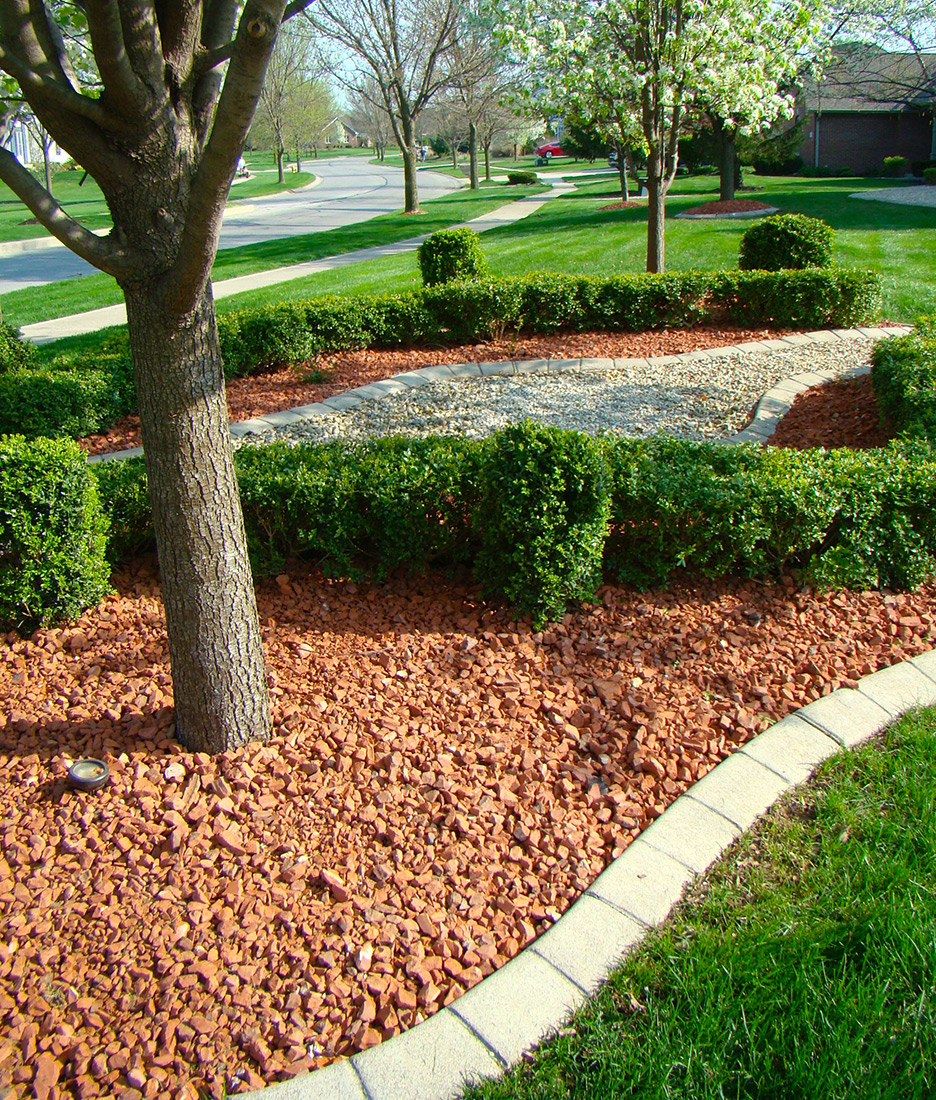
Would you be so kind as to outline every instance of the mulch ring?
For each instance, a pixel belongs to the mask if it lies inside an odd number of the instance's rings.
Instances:
[[[273,699],[276,739],[213,757],[186,751],[175,742],[163,613],[152,560],[115,577],[117,592],[72,625],[0,642],[3,720],[0,735],[0,1093],[17,1100],[104,1097],[193,1100],[284,1079],[395,1035],[469,989],[548,927],[608,862],[689,785],[773,721],[814,698],[932,645],[936,591],[815,594],[789,577],[776,584],[682,581],[644,594],[613,585],[542,634],[481,599],[471,584],[433,574],[359,586],[298,568],[258,586],[259,607]],[[112,768],[112,782],[96,794],[78,794],[63,784],[67,763],[80,755],[104,756]]]
[[[766,211],[774,209],[771,205],[760,200],[746,199],[732,199],[734,200],[709,202],[679,213],[681,217],[728,216],[735,214]]]

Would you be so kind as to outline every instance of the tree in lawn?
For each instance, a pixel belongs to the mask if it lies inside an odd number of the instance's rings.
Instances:
[[[81,6],[100,79],[99,95],[82,93],[66,53],[57,5],[33,0],[0,0],[0,69],[17,83],[26,102],[54,140],[93,176],[105,196],[115,228],[102,239],[77,223],[8,151],[0,149],[0,176],[52,235],[117,281],[124,292],[166,614],[178,735],[188,746],[213,753],[269,736],[271,724],[265,665],[235,476],[210,278],[226,198],[261,90],[267,65],[284,15],[305,5],[303,0],[287,9],[284,0],[247,0],[238,17],[234,0],[179,0],[171,4],[134,0],[87,0]]]
[[[461,8],[459,0],[316,0],[307,14],[320,35],[328,39],[344,54],[344,63],[337,59],[330,67],[336,79],[343,83],[356,102],[373,96],[389,117],[395,141],[402,153],[404,165],[404,204],[406,213],[419,213],[417,167],[419,142],[418,119],[434,97],[451,83],[447,64]]]
[[[647,158],[648,223],[647,271],[663,272],[665,257],[665,198],[675,176],[678,159],[678,140],[690,111],[703,102],[730,118],[742,99],[748,126],[766,126],[790,105],[780,91],[776,74],[783,66],[768,64],[764,51],[775,4],[770,0],[547,0],[546,7],[538,0],[502,0],[501,35],[530,68],[531,85],[556,108],[563,106],[584,117],[602,118],[609,110],[608,98],[616,104],[615,112],[638,132]],[[793,0],[797,32],[778,36],[789,72],[794,66],[803,40],[821,32],[816,0]]]

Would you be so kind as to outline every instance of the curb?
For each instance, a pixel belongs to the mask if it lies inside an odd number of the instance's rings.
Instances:
[[[780,208],[769,206],[762,209],[751,210],[717,214],[702,214],[680,213],[675,215],[676,219],[695,220],[738,219],[747,219],[776,214]]]
[[[372,1048],[318,1070],[241,1096],[258,1100],[455,1100],[469,1083],[500,1074],[559,1028],[649,931],[664,921],[687,887],[784,794],[810,777],[826,758],[865,742],[911,708],[936,705],[936,649],[861,678],[856,689],[844,687],[797,710],[739,748],[676,800],[615,859],[551,928],[494,973],[420,1024]]]
[[[231,424],[231,434],[235,441],[252,435],[353,409],[365,402],[379,400],[391,394],[421,387],[432,382],[474,378],[494,375],[509,376],[542,372],[575,371],[594,369],[617,369],[676,361],[685,362],[710,360],[755,351],[769,351],[862,338],[881,338],[905,334],[913,330],[908,326],[895,326],[888,328],[867,328],[822,330],[761,341],[753,341],[725,347],[643,359],[592,358],[445,364],[404,372],[310,404]],[[761,397],[749,426],[723,443],[764,442],[771,436],[779,420],[790,408],[797,394],[823,382],[843,376],[829,371],[816,371],[793,376],[779,383]],[[142,455],[142,447],[88,457],[88,462],[115,461]],[[851,374],[865,373],[868,368],[859,368]]]

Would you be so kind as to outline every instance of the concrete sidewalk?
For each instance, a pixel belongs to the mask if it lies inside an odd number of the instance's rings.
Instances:
[[[280,284],[353,264],[414,251],[429,234],[424,234],[413,238],[358,250],[304,263],[272,269],[215,283],[213,289],[215,300],[246,291]],[[38,345],[68,336],[79,335],[126,323],[126,307],[122,304],[23,326],[22,335]],[[572,191],[575,185],[557,180],[549,193],[519,199],[453,228],[468,227],[481,232],[511,224],[529,216],[550,200]]]

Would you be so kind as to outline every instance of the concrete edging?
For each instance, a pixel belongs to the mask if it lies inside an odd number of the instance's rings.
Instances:
[[[444,364],[408,371],[325,399],[319,402],[231,424],[231,434],[236,439],[355,408],[364,402],[380,400],[392,393],[420,387],[433,382],[497,375],[515,375],[549,371],[577,371],[593,369],[624,369],[636,365],[699,361],[732,356],[738,353],[833,343],[858,337],[881,338],[905,334],[913,330],[908,326],[894,326],[889,328],[862,328],[817,331],[699,351],[640,359],[591,358]],[[793,376],[779,383],[762,397],[748,426],[727,442],[766,442],[799,392],[839,376],[829,371],[818,371]],[[89,457],[89,462],[120,460],[142,454],[141,447]],[[866,368],[859,368],[854,374],[866,373]]]
[[[431,1017],[398,1036],[320,1070],[243,1095],[258,1100],[456,1100],[468,1083],[500,1074],[559,1028],[650,930],[664,921],[689,885],[784,794],[808,778],[830,756],[864,742],[911,708],[936,704],[936,649],[861,678],[856,689],[844,687],[799,709],[748,742],[692,786],[617,857],[551,928],[498,970]]]

